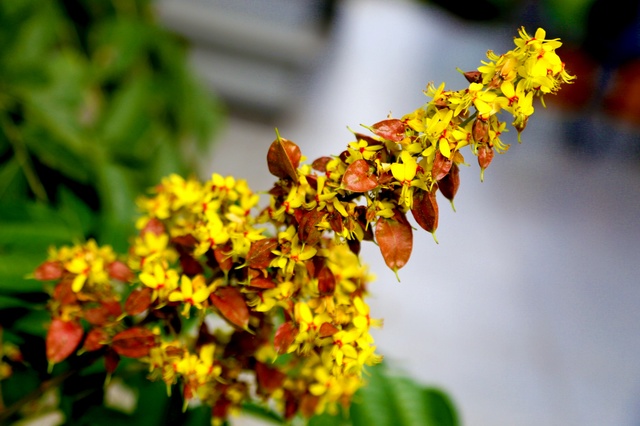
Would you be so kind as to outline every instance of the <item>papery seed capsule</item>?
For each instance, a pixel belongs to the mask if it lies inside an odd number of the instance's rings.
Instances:
[[[489,123],[485,120],[480,119],[476,118],[473,123],[472,134],[473,139],[478,143],[485,143],[489,141]]]
[[[451,169],[453,163],[450,159],[442,155],[440,151],[437,151],[435,157],[431,172],[432,178],[438,181],[445,177]]]
[[[453,205],[453,201],[458,189],[460,184],[459,169],[457,164],[453,163],[450,170],[448,174],[441,179],[438,183],[438,187],[440,191],[451,203],[455,212],[455,208]]]
[[[478,154],[478,163],[481,169],[481,180],[483,180],[484,174],[484,170],[488,167],[492,160],[494,156],[494,152],[492,148],[487,144],[483,144],[478,147],[477,156]]]
[[[411,212],[418,225],[433,235],[437,243],[435,232],[438,226],[439,216],[439,210],[436,198],[436,187],[434,186],[431,191],[426,191],[419,189],[414,190],[413,205]]]

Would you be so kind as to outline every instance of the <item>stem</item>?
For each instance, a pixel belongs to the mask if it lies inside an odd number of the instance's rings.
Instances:
[[[467,118],[463,123],[461,123],[459,127],[462,128],[463,128],[473,119],[478,115],[478,112],[476,110],[472,115]]]
[[[28,151],[22,140],[21,136],[15,125],[9,121],[5,116],[0,116],[0,123],[9,142],[12,146],[17,160],[23,171],[25,177],[30,188],[38,200],[45,202],[47,202],[48,198],[46,192],[35,171],[31,162]]]

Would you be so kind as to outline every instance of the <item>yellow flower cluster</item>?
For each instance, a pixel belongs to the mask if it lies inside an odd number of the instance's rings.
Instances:
[[[321,219],[308,225],[317,236],[311,238],[300,230],[300,219],[295,219],[305,211],[299,201],[308,198],[296,190],[312,191],[304,185],[292,185],[284,201],[272,196],[271,204],[277,211],[266,209],[261,219],[271,221],[278,237],[267,238],[263,233],[265,226],[258,228],[252,210],[259,200],[244,181],[214,174],[209,182],[202,183],[173,176],[164,179],[152,197],[141,199],[140,206],[146,214],[138,223],[141,233],[133,245],[130,265],[139,275],[140,282],[152,291],[150,308],[162,310],[175,306],[182,317],[188,318],[194,307],[201,318],[216,314],[235,326],[226,333],[218,330],[206,339],[211,342],[205,355],[189,352],[186,345],[174,341],[151,349],[149,358],[153,374],[171,385],[181,379],[187,396],[196,396],[214,406],[226,406],[231,411],[249,396],[249,385],[242,382],[238,373],[251,371],[256,361],[271,366],[267,377],[258,376],[265,397],[279,395],[282,406],[304,398],[303,414],[310,415],[347,401],[362,384],[362,366],[379,362],[368,328],[380,322],[369,318],[369,309],[363,300],[369,276],[356,255],[345,245],[335,245],[332,239],[319,236],[324,228]],[[238,341],[253,340],[252,350],[243,350],[243,357],[228,356],[229,348]],[[273,382],[272,376],[278,378],[278,386],[265,386],[264,382]],[[287,362],[272,364],[280,354]],[[292,183],[280,182],[276,187],[282,189]]]
[[[407,213],[425,230],[434,233],[438,222],[437,189],[452,202],[459,184],[458,165],[464,162],[460,149],[469,145],[484,172],[496,152],[509,148],[499,138],[507,125],[496,118],[502,110],[514,116],[513,126],[521,133],[534,110],[533,99],[557,91],[561,83],[572,80],[554,50],[561,46],[558,40],[546,40],[544,31],[539,29],[532,38],[521,28],[515,49],[500,56],[491,53],[478,71],[464,73],[470,85],[462,91],[445,91],[443,86],[427,85],[426,94],[433,100],[401,119],[389,118],[368,127],[373,136],[357,133],[344,152],[305,164],[298,146],[278,135],[266,155],[270,172],[279,178],[269,192],[269,203],[258,213],[259,198],[244,181],[215,174],[206,183],[173,175],[164,178],[149,196],[138,200],[142,214],[125,265],[109,247],[98,247],[95,242],[52,250],[50,257],[35,273],[37,279],[58,280],[50,305],[54,319],[47,338],[47,355],[51,364],[66,359],[84,339],[83,351],[103,351],[108,372],[114,371],[121,356],[137,358],[149,365],[150,377],[164,381],[168,387],[180,386],[186,402],[194,397],[212,406],[213,418],[222,421],[249,399],[277,405],[287,420],[299,413],[308,417],[347,404],[362,385],[364,367],[381,362],[369,330],[383,323],[371,317],[366,300],[370,275],[358,258],[361,241],[376,241],[387,265],[396,272],[405,265],[411,255],[413,236]],[[91,325],[86,335],[80,319]]]
[[[50,248],[49,255],[49,261],[54,262],[59,262],[62,268],[73,275],[71,287],[74,292],[79,292],[85,286],[95,289],[99,289],[110,286],[111,282],[111,278],[106,267],[116,260],[116,256],[113,250],[110,246],[99,247],[94,240],[89,240],[86,244],[71,246],[73,247],[64,246],[58,249]]]

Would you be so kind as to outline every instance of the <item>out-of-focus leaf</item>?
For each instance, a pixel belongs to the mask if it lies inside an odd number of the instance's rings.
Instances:
[[[99,163],[98,178],[98,191],[101,197],[101,206],[105,215],[111,216],[114,220],[123,224],[131,224],[134,218],[136,210],[135,205],[135,200],[138,195],[138,184],[134,172],[122,166],[104,161]]]
[[[47,129],[48,124],[54,122],[55,118],[38,114],[40,117],[30,120],[28,124],[25,124],[22,130],[25,144],[31,153],[38,158],[41,163],[80,183],[87,183],[91,180],[92,174],[89,169],[90,163],[77,154],[57,138],[55,132]],[[56,128],[59,124],[53,124]],[[70,136],[74,139],[77,136]],[[43,123],[40,122],[42,118]]]
[[[177,173],[181,175],[185,175],[193,172],[193,170],[188,170],[185,163],[181,160],[183,157],[180,145],[175,143],[175,141],[171,141],[167,135],[157,134],[157,143],[153,152],[153,158],[151,158],[148,167],[148,174],[145,186],[151,186],[156,184],[160,181],[162,177],[166,176],[172,173]]]
[[[32,310],[17,320],[12,325],[11,330],[16,333],[24,333],[44,338],[47,332],[47,328],[51,321],[51,315],[48,311],[43,309],[44,310]]]
[[[81,235],[87,235],[94,225],[95,219],[95,214],[91,210],[88,205],[75,195],[75,194],[65,187],[61,187],[59,193],[59,207],[57,210],[62,220],[68,225],[68,229],[76,232]]]
[[[35,255],[19,253],[0,254],[0,294],[6,294],[35,292],[42,291],[43,287],[42,282],[32,279],[27,279],[26,276],[34,271],[46,255],[46,252],[39,260]]]
[[[388,385],[381,371],[384,366],[378,366],[369,369],[370,375],[366,377],[367,384],[354,395],[354,402],[350,409],[350,417],[354,426],[401,426],[396,421],[396,417],[395,408],[392,403],[394,397],[389,393]]]
[[[144,54],[149,40],[150,31],[148,25],[143,24],[138,20],[120,16],[116,18],[107,18],[97,24],[92,30],[88,37],[92,52],[94,52],[92,59],[94,72],[98,80],[102,81],[125,77],[122,75],[127,73],[140,61],[146,59]]]
[[[438,426],[458,426],[460,423],[454,403],[448,395],[440,389],[434,388],[427,388],[422,391],[423,400],[427,411],[427,415],[431,425]]]
[[[252,403],[242,403],[242,412],[247,414],[251,416],[265,421],[269,423],[274,424],[281,425],[286,424],[283,418],[279,415],[270,409],[266,407]]]
[[[366,378],[368,384],[357,392],[350,410],[350,418],[353,426],[459,426],[455,408],[450,398],[443,392],[437,389],[424,387],[405,375],[388,371],[385,363],[369,369],[369,374]]]
[[[8,201],[21,200],[27,191],[28,185],[20,166],[19,162],[15,156],[5,163],[0,165],[0,199]],[[0,147],[0,152],[4,151]]]
[[[73,232],[63,224],[53,223],[44,223],[36,221],[30,222],[26,221],[22,222],[12,221],[0,221],[0,229],[2,229],[2,233],[0,233],[0,246],[9,246],[13,249],[19,248],[32,252],[39,251],[51,244],[66,242],[75,237],[79,236],[81,232]],[[33,250],[34,245],[37,249]]]
[[[38,376],[38,372],[34,369],[21,369],[15,369],[11,376],[4,380],[0,381],[0,386],[2,386],[2,390],[3,402],[7,407],[24,397],[38,387],[41,380]]]
[[[83,130],[80,119],[87,85],[85,68],[83,60],[78,53],[68,49],[55,56],[48,64],[50,82],[44,89],[26,92],[22,94],[27,108],[27,118],[29,123],[33,119],[48,132],[55,137],[55,141],[76,155],[88,154],[85,145],[90,142]]]
[[[343,413],[339,413],[335,415],[331,415],[328,413],[323,413],[322,415],[318,415],[313,417],[308,421],[307,426],[353,426],[351,420],[347,414]]]
[[[3,21],[3,28],[6,24],[9,35],[8,50],[3,50],[7,57],[11,57],[13,61],[6,61],[9,68],[15,70],[22,70],[41,64],[44,53],[48,51],[57,38],[57,32],[60,21],[57,7],[53,2],[37,3],[27,1],[21,2],[3,2],[3,11],[6,15]],[[8,3],[23,3],[21,8],[14,7],[11,11]],[[11,23],[16,26],[11,28]],[[38,13],[33,12],[38,9]]]
[[[104,143],[123,152],[130,150],[143,139],[142,135],[151,122],[151,118],[148,104],[153,96],[148,79],[134,79],[122,85],[113,96],[101,118],[99,126],[99,133]]]
[[[0,294],[0,310],[8,308],[23,307],[27,308],[31,308],[32,304],[21,299],[9,296],[5,296]]]

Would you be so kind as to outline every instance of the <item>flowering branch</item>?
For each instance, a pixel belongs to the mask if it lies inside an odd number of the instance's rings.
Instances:
[[[100,247],[94,242],[51,250],[48,260],[36,270],[35,278],[56,281],[49,306],[53,319],[47,337],[47,358],[52,365],[76,353],[102,351],[107,372],[114,373],[121,357],[136,358],[148,365],[150,378],[172,385],[180,383],[186,401],[197,398],[211,406],[213,418],[222,421],[249,400],[274,401],[286,420],[299,413],[307,417],[347,404],[363,382],[363,367],[381,362],[369,330],[383,323],[372,317],[365,301],[370,275],[359,259],[361,241],[376,241],[388,267],[396,273],[410,260],[413,231],[408,212],[419,226],[434,235],[438,225],[437,190],[452,203],[460,184],[459,165],[465,162],[461,150],[468,145],[478,160],[482,176],[495,154],[509,149],[499,138],[507,125],[497,117],[503,110],[513,116],[512,126],[521,133],[534,110],[533,99],[557,92],[561,84],[572,80],[555,51],[562,43],[545,39],[545,31],[539,28],[533,37],[521,29],[513,50],[499,56],[490,51],[478,71],[463,73],[470,85],[460,92],[427,85],[428,104],[400,118],[388,118],[368,127],[372,136],[354,132],[354,139],[341,154],[305,163],[298,145],[277,135],[267,154],[268,170],[278,179],[269,192],[269,206],[257,212],[259,198],[244,181],[215,174],[205,183],[171,174],[138,203],[143,215],[137,222],[138,232],[126,257],[119,258],[108,246]],[[226,326],[213,326],[215,319],[226,321]],[[256,382],[245,379],[248,372]]]

